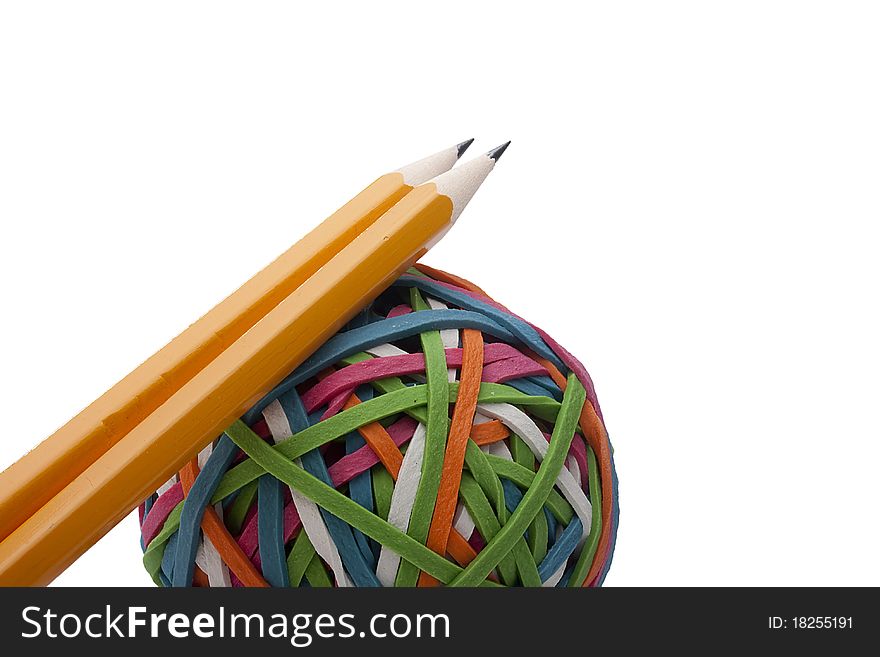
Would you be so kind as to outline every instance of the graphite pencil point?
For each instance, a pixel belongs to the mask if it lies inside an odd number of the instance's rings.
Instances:
[[[457,150],[457,154],[459,158],[460,158],[474,141],[474,138],[472,138],[467,140],[460,143],[456,146]]]
[[[512,142],[508,141],[507,142],[489,151],[486,156],[492,159],[497,162],[510,144]]]

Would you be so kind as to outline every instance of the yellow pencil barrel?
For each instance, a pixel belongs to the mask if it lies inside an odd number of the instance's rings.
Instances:
[[[161,484],[263,396],[420,257],[426,246],[447,229],[453,216],[453,201],[437,192],[434,184],[425,184],[410,192],[285,296],[278,288],[276,305],[141,420],[103,454],[72,478],[0,543],[0,585],[39,585],[48,583]],[[376,190],[373,206],[378,211],[382,192]],[[386,199],[391,180],[382,183]]]
[[[30,452],[0,474],[0,542],[4,539],[162,404],[279,303],[412,189],[400,172],[383,175],[228,297]]]

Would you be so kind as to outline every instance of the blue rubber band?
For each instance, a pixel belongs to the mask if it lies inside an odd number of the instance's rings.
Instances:
[[[381,585],[373,570],[366,561],[353,536],[351,526],[324,509],[319,507],[328,530],[337,548],[346,571],[357,587],[380,587]],[[294,435],[311,424],[298,393],[294,388],[279,399]],[[320,450],[315,449],[308,452],[301,457],[303,469],[329,486],[333,485]],[[314,421],[320,421],[320,414],[315,414]]]
[[[507,341],[516,342],[516,338],[507,330],[492,320],[473,312],[465,310],[426,310],[379,321],[372,324],[335,335],[316,351],[299,367],[241,417],[246,424],[253,424],[268,405],[283,394],[340,360],[375,346],[414,336],[429,330],[456,329],[472,328]]]
[[[489,318],[506,329],[520,342],[527,345],[534,351],[543,357],[549,360],[564,374],[569,370],[555,353],[551,350],[533,327],[523,320],[465,293],[454,290],[431,279],[405,274],[394,283],[393,287],[415,287],[440,300],[445,301],[465,310],[476,312]]]
[[[542,582],[546,582],[548,578],[558,571],[574,552],[583,533],[583,526],[581,520],[575,515],[562,533],[550,549],[538,568],[538,572]]]
[[[175,554],[173,577],[170,578],[174,587],[188,587],[192,585],[195,566],[195,556],[198,548],[201,520],[214,492],[223,476],[228,469],[238,449],[229,437],[224,433],[196,478],[185,500],[181,514],[177,546],[175,551],[166,548],[165,554]]]
[[[288,587],[290,583],[284,544],[283,529],[283,497],[281,483],[271,475],[267,474],[260,477],[258,481],[258,513],[257,517],[258,527],[259,551],[263,577],[271,585],[275,587]]]

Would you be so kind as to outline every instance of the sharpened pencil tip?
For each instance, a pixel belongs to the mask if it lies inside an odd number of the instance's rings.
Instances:
[[[508,141],[507,142],[489,151],[486,156],[496,161],[497,162],[510,144],[512,142]]]
[[[457,151],[457,157],[460,158],[474,141],[474,137],[458,144],[456,147]]]

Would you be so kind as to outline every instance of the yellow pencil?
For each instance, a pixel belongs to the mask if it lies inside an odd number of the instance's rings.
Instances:
[[[342,249],[415,186],[449,170],[473,140],[468,140],[380,177],[269,265],[34,449],[0,474],[0,541],[7,536],[173,394]]]
[[[0,585],[38,585],[48,583],[161,484],[265,394],[421,256],[450,228],[494,165],[506,145],[449,171],[414,189],[340,251],[209,364],[0,543]]]

